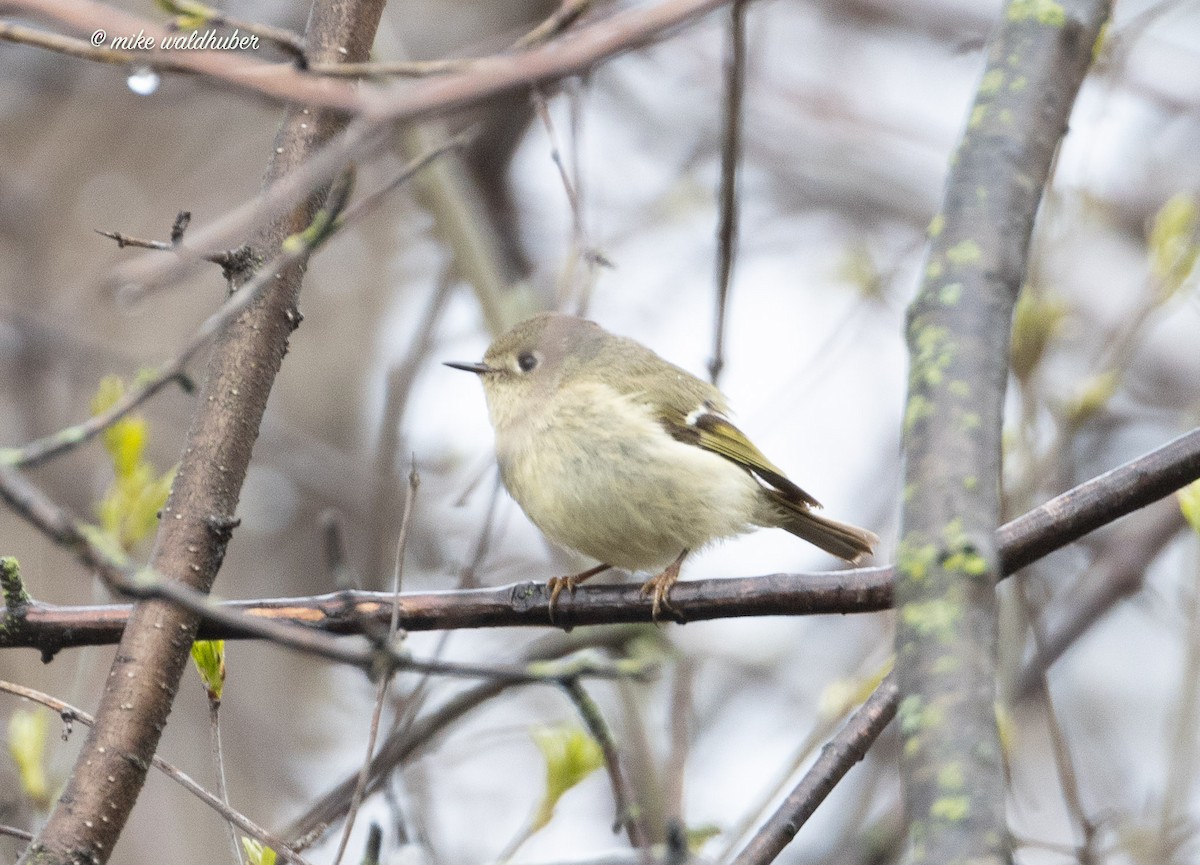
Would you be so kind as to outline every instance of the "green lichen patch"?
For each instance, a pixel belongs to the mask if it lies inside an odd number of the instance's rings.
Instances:
[[[1055,27],[1061,27],[1065,22],[1065,11],[1060,3],[1049,0],[1012,0],[1007,8],[1006,17],[1010,22],[1035,21],[1040,24]]]

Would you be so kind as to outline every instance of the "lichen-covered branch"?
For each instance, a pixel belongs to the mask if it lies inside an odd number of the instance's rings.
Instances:
[[[998,864],[1010,862],[1005,815],[1005,783],[994,711],[996,618],[994,586],[1002,569],[994,534],[1000,519],[1000,466],[1002,410],[1008,370],[1011,315],[1025,270],[1033,222],[1050,167],[1110,4],[1104,0],[1010,0],[989,48],[987,66],[948,180],[943,207],[930,228],[932,239],[919,293],[909,310],[910,381],[905,420],[906,480],[897,573],[897,673],[901,696],[902,770],[909,824],[909,862]]]

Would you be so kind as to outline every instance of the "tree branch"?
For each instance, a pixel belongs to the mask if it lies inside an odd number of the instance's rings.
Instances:
[[[280,272],[271,286],[219,334],[170,497],[165,505],[150,568],[194,590],[206,593],[217,573],[236,522],[233,515],[272,384],[285,354],[290,334],[299,323],[297,304],[303,267],[296,263]],[[63,792],[37,839],[23,853],[20,863],[106,862],[128,818],[164,729],[200,617],[159,599],[135,605],[105,685],[95,723],[84,743]],[[367,57],[383,6],[382,0],[361,0],[351,3],[318,0],[312,11],[306,38],[315,56],[325,59],[363,60]],[[292,171],[345,123],[345,116],[298,107],[289,111],[277,135],[268,169],[268,182]],[[325,193],[322,189],[262,231],[252,244],[260,261],[274,258],[291,236],[301,236],[313,223]],[[233,275],[236,289],[250,274]]]
[[[1077,540],[1084,532],[1109,523],[1147,504],[1150,496],[1165,497],[1200,477],[1200,429],[1196,429],[1153,451],[1074,488],[999,528],[994,537],[1004,576],[1032,561],[1033,550],[1040,557]],[[496,587],[428,593],[407,593],[400,596],[400,628],[410,631],[488,627],[567,626],[650,621],[650,609],[637,586],[590,584],[560,598],[554,622],[550,622],[545,582],[527,581]],[[865,613],[891,607],[894,572],[890,566],[830,572],[682,581],[672,589],[672,600],[690,621],[747,616]],[[219,619],[207,615],[198,635],[205,639],[262,637],[238,618],[303,625],[332,634],[361,634],[366,626],[384,627],[392,612],[393,596],[389,593],[345,591],[313,597],[228,601],[210,606],[227,613]],[[0,647],[34,647],[48,659],[63,648],[114,643],[119,640],[132,609],[130,605],[54,606],[32,600],[8,610],[0,631]],[[50,512],[25,484],[12,484],[13,471],[0,466],[0,496],[31,518],[48,534],[69,546],[79,543],[78,533],[60,512]]]
[[[584,72],[609,58],[645,46],[723,5],[731,0],[664,0],[656,5],[626,9],[582,27],[566,30],[554,38],[513,54],[478,58],[459,71],[421,82],[398,82],[387,86],[361,85],[330,76],[306,73],[289,64],[267,63],[220,51],[177,51],[165,50],[107,51],[91,60],[142,64],[163,72],[187,72],[283,103],[295,102],[364,115],[376,121],[403,121],[456,110],[513,89],[541,84]],[[89,37],[100,31],[109,36],[142,34],[158,43],[174,34],[161,24],[94,0],[8,0],[6,8],[63,25]],[[17,38],[42,47],[84,56],[80,42],[49,34],[34,41],[23,31]],[[318,70],[334,61],[310,50],[309,59]]]
[[[823,748],[820,755],[796,786],[733,861],[730,865],[764,865],[774,860],[855,763],[863,759],[870,747],[894,717],[899,703],[899,692],[894,671],[886,677],[862,706],[854,712],[841,729]]]
[[[987,66],[948,181],[943,208],[930,227],[932,238],[920,291],[909,309],[910,380],[905,419],[905,500],[897,565],[897,671],[902,703],[902,776],[908,813],[909,863],[973,862],[977,865],[1004,865],[1011,860],[1004,810],[1005,784],[995,712],[996,634],[995,586],[1003,564],[994,540],[1000,512],[1001,415],[1008,371],[1011,315],[1025,270],[1034,219],[1050,166],[1110,4],[1101,0],[1038,4],[1011,0],[989,49]]]

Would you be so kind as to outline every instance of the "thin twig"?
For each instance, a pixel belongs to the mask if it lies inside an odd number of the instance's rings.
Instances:
[[[613,792],[616,812],[613,830],[624,827],[631,844],[638,850],[648,845],[648,836],[637,811],[628,782],[621,768],[620,753],[611,730],[600,709],[577,678],[569,678],[562,683],[563,689],[574,704],[590,734],[600,747]]]
[[[192,233],[192,242],[200,249],[217,250],[231,246],[245,235],[247,227],[273,218],[341,170],[348,160],[372,153],[392,140],[390,124],[424,118],[473,105],[503,92],[542,84],[583,73],[611,57],[643,46],[725,4],[729,0],[665,0],[657,5],[624,10],[595,23],[571,31],[552,43],[516,55],[491,58],[462,73],[434,81],[392,85],[381,90],[350,88],[351,98],[311,98],[305,93],[303,101],[362,113],[359,117],[296,171],[271,186],[260,198],[242,205],[207,228]],[[177,279],[185,263],[142,258],[116,270],[112,281],[133,293]],[[61,0],[20,0],[53,19],[66,18],[81,31],[108,24],[86,16],[57,14]],[[234,83],[252,87],[261,79],[249,76]],[[144,19],[124,15],[120,31],[128,30],[127,24]]]
[[[309,65],[308,71],[324,77],[339,78],[386,78],[390,77],[421,78],[468,72],[478,61],[471,58],[458,58],[420,61],[372,61],[360,63],[314,63]]]
[[[527,33],[515,41],[509,51],[519,51],[547,43],[554,37],[564,32],[570,27],[590,8],[592,0],[561,0],[559,7],[549,16]]]
[[[128,66],[137,60],[134,52],[110,48],[103,46],[97,47],[87,40],[62,35],[5,21],[0,21],[0,40],[27,45],[82,59],[105,64]],[[155,67],[160,71],[170,71],[186,73],[195,71],[186,67],[175,67],[165,63]]]
[[[0,824],[0,835],[11,837],[25,841],[32,841],[34,837],[33,834],[25,830],[10,826]]]
[[[716,271],[716,301],[713,352],[709,365],[710,382],[717,384],[725,362],[724,348],[728,304],[738,233],[738,215],[737,175],[741,157],[746,56],[745,18],[747,5],[745,0],[734,0],[730,8],[730,22],[725,84],[725,106],[721,155],[721,178],[719,196],[718,252]]]
[[[387,369],[384,402],[378,423],[378,438],[374,450],[371,500],[375,534],[391,537],[390,517],[393,512],[394,491],[399,488],[396,466],[401,449],[401,431],[412,388],[423,365],[430,355],[438,324],[446,308],[454,282],[448,269],[440,276],[425,311],[417,322],[414,333],[403,358]],[[377,541],[371,545],[372,564],[369,572],[378,573],[383,570],[383,542]]]
[[[1102,619],[1117,603],[1141,590],[1148,566],[1187,524],[1173,502],[1164,500],[1146,508],[1129,524],[1115,529],[1112,535],[1096,546],[1078,586],[1066,590],[1064,597],[1068,599],[1062,615],[1054,617],[1019,672],[1013,686],[1014,700],[1023,700],[1035,690],[1046,673],[1091,627]]]
[[[233,28],[259,37],[265,41],[273,43],[276,47],[293,58],[302,71],[308,67],[304,39],[293,31],[259,22],[232,17],[221,10],[202,5],[194,0],[188,0],[186,7],[177,9],[182,14],[171,23],[178,28],[183,18],[194,18],[198,15],[203,15],[205,26],[212,28]],[[187,29],[198,29],[193,26]]]
[[[404,697],[402,711],[398,713],[393,724],[392,737],[403,736],[412,728],[430,693],[433,680],[432,676],[420,676],[416,683]],[[480,585],[473,576],[486,554],[492,527],[492,520],[499,495],[499,478],[496,483],[483,524],[480,528],[474,557],[460,573],[457,588],[463,589]],[[444,630],[439,633],[438,639],[431,654],[432,658],[439,659],[443,657],[454,632],[450,630]]]
[[[6,466],[30,467],[65,452],[91,440],[172,381],[182,378],[187,365],[196,354],[231,321],[251,305],[284,269],[309,257],[316,247],[328,239],[333,229],[332,218],[323,232],[307,238],[297,236],[297,242],[283,247],[280,254],[228,298],[217,311],[210,315],[193,334],[180,352],[160,366],[138,386],[129,389],[108,409],[79,424],[30,443],[20,448],[10,448],[0,451],[0,462]]]
[[[384,187],[343,209],[316,244],[304,242],[287,247],[235,293],[197,329],[181,351],[123,394],[111,407],[85,421],[19,447],[0,449],[0,464],[18,467],[30,467],[62,454],[92,439],[172,382],[191,384],[184,373],[189,362],[225,325],[253,303],[273,280],[275,274],[309,255],[333,234],[369,214],[397,187],[406,182],[439,157],[463,146],[468,137],[460,135],[446,141],[414,159]],[[164,248],[174,251],[180,247],[177,241]]]
[[[513,54],[481,58],[455,74],[416,87],[367,89],[298,70],[288,65],[251,60],[216,51],[117,51],[105,56],[89,50],[91,46],[77,39],[66,45],[36,43],[40,47],[117,65],[142,64],[161,72],[183,72],[202,75],[242,91],[266,96],[281,102],[295,102],[362,115],[371,119],[371,132],[380,132],[374,122],[408,120],[465,107],[509,90],[541,84],[580,73],[612,57],[640,48],[729,2],[725,0],[666,0],[651,6],[628,9],[591,24],[564,33],[558,38]],[[57,21],[80,32],[139,33],[157,41],[173,36],[172,32],[153,21],[109,7],[58,0],[8,0],[7,8],[43,19]]]
[[[1091,850],[1095,840],[1097,825],[1088,815],[1082,803],[1077,770],[1064,734],[1053,696],[1044,673],[1039,680],[1038,686],[1044,707],[1054,761],[1058,775],[1065,805],[1071,818],[1076,824],[1082,839],[1081,850]],[[1032,632],[1035,650],[1039,650],[1046,642],[1045,629],[1028,596],[1024,582],[1017,580],[1017,595]]]
[[[309,71],[319,75],[331,77],[360,77],[379,78],[394,77],[421,78],[468,72],[481,61],[488,58],[450,58],[444,59],[417,61],[381,61],[358,63],[315,63],[308,66]],[[544,44],[554,37],[566,31],[586,10],[591,4],[591,0],[564,0],[559,8],[548,17],[512,44],[505,53],[519,52]]]
[[[375,750],[382,713],[392,676],[389,671],[380,676],[369,730],[366,757],[361,766],[346,818],[343,832],[333,860],[334,865],[339,865],[346,849],[358,810],[362,802],[369,778],[371,760]],[[400,604],[400,590],[402,581],[403,565],[415,497],[419,484],[419,476],[414,465],[410,472],[402,522],[398,536],[394,562],[392,594],[393,600],[387,638],[388,644],[394,644],[399,628]]]
[[[159,367],[153,374],[127,390],[106,410],[91,417],[87,420],[18,447],[0,448],[0,464],[15,467],[32,467],[69,451],[89,441],[144,403],[171,383],[177,383],[189,393],[193,386],[184,372],[187,361],[204,345],[202,341],[188,343],[182,352],[173,359]],[[238,296],[234,295],[216,315],[221,316]]]
[[[461,691],[439,707],[410,725],[392,732],[371,761],[369,793],[380,789],[389,773],[429,747],[450,727],[475,710],[517,683],[486,681]],[[323,828],[336,823],[345,813],[351,795],[357,783],[357,772],[341,781],[297,819],[287,833],[289,837],[303,836],[308,844],[316,843],[323,836]],[[550,660],[578,649],[579,641],[555,633],[533,644],[521,654],[525,662]],[[641,632],[632,629],[610,628],[590,635],[589,644],[594,646],[602,642],[609,651],[621,651],[632,636]]]
[[[899,692],[894,673],[889,673],[863,705],[851,716],[843,727],[826,745],[813,765],[772,816],[759,830],[733,861],[733,865],[762,865],[773,861],[842,778],[865,754],[896,713],[899,702]]]
[[[579,173],[577,164],[573,166],[576,180],[572,180],[572,172],[568,171],[560,144],[558,135],[543,92],[536,88],[531,95],[539,119],[546,131],[550,149],[551,159],[556,168],[567,199],[572,218],[571,241],[572,250],[565,268],[559,292],[558,304],[560,308],[566,306],[566,295],[572,288],[573,278],[578,262],[582,260],[586,268],[586,280],[579,294],[575,309],[581,314],[585,311],[597,268],[601,266],[612,267],[611,261],[591,244],[585,225],[581,196],[578,181]]]
[[[383,785],[383,780],[392,769],[404,763],[456,722],[509,687],[527,684],[486,681],[474,685],[454,696],[451,700],[416,723],[409,729],[389,736],[369,763],[367,794],[373,793]],[[356,772],[335,786],[292,823],[286,833],[289,838],[297,839],[296,844],[301,850],[323,838],[325,828],[336,824],[347,812],[349,803],[358,784],[360,773]]]
[[[294,65],[252,59],[241,52],[214,50],[174,50],[164,47],[180,35],[162,22],[132,14],[108,4],[75,2],[71,0],[9,0],[4,7],[11,13],[57,22],[76,32],[91,33],[102,41],[98,47],[84,40],[23,28],[14,35],[0,32],[1,37],[95,62],[126,66],[144,66],[160,73],[197,75],[246,93],[269,97],[281,103],[292,102],[353,112],[360,110],[369,99],[349,82],[324,80],[296,69]],[[115,48],[105,34],[141,34],[145,44],[154,44],[153,50]]]
[[[351,123],[293,171],[277,179],[255,197],[234,208],[208,225],[194,228],[189,232],[187,243],[180,244],[172,256],[163,256],[151,251],[118,265],[111,270],[105,281],[122,302],[133,304],[162,287],[175,284],[196,265],[208,263],[210,255],[237,245],[254,227],[274,220],[345,170],[353,161],[363,158],[391,139],[386,130],[360,119]]]
[[[97,229],[93,231],[115,241],[119,248],[133,247],[165,251],[170,251],[180,244],[191,218],[191,213],[187,211],[180,211],[173,223],[169,241],[158,241],[139,238],[126,235],[119,232]]]
[[[1200,428],[1197,428],[1146,454],[1075,487],[999,528],[996,537],[1002,574],[1010,574],[1102,526],[1175,492],[1200,476]]]
[[[220,723],[220,700],[215,699],[209,694],[210,743],[214,765],[216,790],[215,796],[229,808],[229,801],[223,745]],[[239,840],[235,822],[226,821],[231,844],[233,861],[239,865],[246,865],[245,852]]]
[[[761,789],[753,803],[746,809],[744,815],[722,833],[726,840],[722,848],[714,857],[713,862],[727,863],[753,829],[757,827],[772,804],[776,802],[792,780],[821,744],[836,732],[850,706],[846,706],[843,710],[836,713],[823,713],[816,724],[807,733],[787,759],[780,761],[778,771],[771,782]],[[877,683],[888,670],[884,669],[873,673],[870,678]],[[860,680],[867,681],[865,676]]]

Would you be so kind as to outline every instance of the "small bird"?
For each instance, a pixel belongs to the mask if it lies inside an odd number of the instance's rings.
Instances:
[[[770,462],[729,419],[725,396],[715,387],[668,362],[638,342],[609,333],[594,322],[565,314],[541,313],[515,326],[491,344],[480,363],[449,362],[445,365],[478,374],[484,388],[502,481],[532,522],[552,541],[601,562],[596,568],[548,581],[551,617],[560,593],[609,568],[657,573],[641,587],[651,597],[654,620],[664,608],[681,618],[667,598],[687,555],[707,544],[761,527],[779,527],[852,564],[870,554],[878,539],[872,532],[817,514],[819,503]]]

